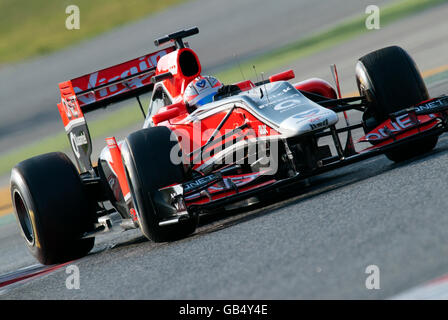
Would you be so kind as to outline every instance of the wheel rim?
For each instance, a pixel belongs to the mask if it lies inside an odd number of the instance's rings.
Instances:
[[[20,225],[24,236],[26,240],[30,245],[34,245],[34,231],[32,225],[31,217],[30,217],[28,208],[20,193],[16,190],[14,193],[14,204]]]

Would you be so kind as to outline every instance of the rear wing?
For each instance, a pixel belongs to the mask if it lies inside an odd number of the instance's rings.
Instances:
[[[90,134],[84,117],[84,113],[105,107],[110,104],[114,103],[138,96],[144,93],[152,91],[154,85],[151,80],[155,73],[158,60],[163,56],[176,50],[176,46],[171,46],[164,49],[88,74],[60,83],[59,87],[61,95],[61,103],[57,104],[66,131],[80,170],[82,172],[92,171],[91,156],[92,151]]]
[[[151,91],[153,87],[151,79],[155,72],[158,60],[163,56],[175,50],[174,45],[165,49],[154,52],[131,60],[126,62],[75,78],[70,81],[77,99],[81,108],[84,113],[104,107],[110,104],[134,97],[140,94]],[[66,81],[58,85],[61,89],[61,85],[66,86]]]

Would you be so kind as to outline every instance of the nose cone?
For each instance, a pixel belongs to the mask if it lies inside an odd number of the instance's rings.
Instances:
[[[288,138],[295,136],[302,135],[309,132],[321,130],[326,128],[337,123],[338,117],[336,113],[328,109],[322,107],[316,104],[312,103],[307,110],[301,112],[291,116],[281,122],[280,126],[280,130],[283,135]]]

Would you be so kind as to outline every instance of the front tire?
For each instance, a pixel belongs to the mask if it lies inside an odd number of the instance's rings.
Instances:
[[[358,88],[361,96],[365,96],[368,104],[367,109],[363,116],[364,129],[366,133],[373,129],[387,119],[389,114],[402,110],[415,105],[430,98],[423,79],[414,61],[406,51],[397,46],[391,46],[370,53],[360,58],[356,66],[356,76]],[[385,154],[391,160],[397,162],[403,161],[421,154],[428,152],[434,148],[438,140],[438,136],[431,136],[393,149]]]
[[[180,221],[176,224],[167,226],[159,226],[159,222],[168,217],[175,216],[176,211],[163,197],[159,189],[167,186],[185,181],[185,175],[182,163],[174,164],[171,158],[171,152],[178,146],[178,142],[170,129],[166,127],[152,127],[134,132],[126,138],[122,151],[126,175],[134,205],[142,232],[147,238],[156,242],[170,241],[183,238],[193,233],[198,225],[198,216],[194,213],[188,220]]]
[[[40,262],[47,265],[65,262],[85,256],[93,247],[95,238],[80,239],[84,233],[93,229],[95,213],[87,199],[81,179],[76,169],[68,157],[62,153],[49,153],[28,159],[19,163],[12,169],[11,178],[11,196],[17,221],[28,248],[32,254]]]

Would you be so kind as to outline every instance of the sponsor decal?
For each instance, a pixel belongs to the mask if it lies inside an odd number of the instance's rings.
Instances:
[[[208,80],[212,87],[214,87],[218,85],[219,85],[218,80],[216,78],[212,77],[207,77]]]
[[[80,146],[88,144],[87,139],[84,132],[81,132],[79,136],[75,136],[74,141],[76,145],[77,146],[79,147]]]
[[[258,106],[259,109],[263,109],[267,107],[273,107],[274,110],[281,112],[287,111],[297,107],[302,106],[305,102],[305,100],[301,94],[297,92],[297,90],[289,84],[281,83],[283,84],[275,84],[270,88],[266,88],[259,87],[262,93],[267,90],[267,95],[263,94],[260,98],[260,93],[256,90],[251,92],[251,96],[252,96],[257,100],[263,100],[264,97],[268,100],[267,103],[260,103]]]
[[[364,137],[369,141],[381,140],[387,138],[391,137],[391,134],[399,132],[410,127],[414,126],[415,124],[410,117],[408,113],[400,116],[396,118],[396,121],[391,121],[383,127],[375,130]]]
[[[238,187],[246,185],[252,182],[257,178],[266,172],[257,172],[257,173],[239,176],[235,176],[223,179],[224,184],[219,185],[217,184],[209,184],[209,187],[207,189],[211,194],[222,191],[227,190],[233,190],[235,186]],[[190,201],[199,197],[202,197],[200,193],[196,192],[185,197],[186,201]]]
[[[324,119],[326,120],[319,122],[310,123],[310,127],[312,131],[313,130],[324,128],[328,126],[328,119]],[[310,120],[310,122],[317,121],[321,119],[319,118],[314,119]]]
[[[303,102],[299,99],[288,99],[290,100],[286,100],[279,103],[274,106],[274,110],[282,112],[290,109],[295,108],[301,105],[302,103]]]
[[[76,143],[76,135],[72,132],[70,132],[70,140],[72,147],[74,153],[77,158],[80,158],[80,154],[78,146]]]
[[[79,136],[77,136],[74,132],[70,132],[69,136],[72,147],[73,150],[77,158],[80,158],[80,147],[88,144],[87,138],[84,132],[82,131],[81,131]]]
[[[204,79],[202,79],[196,82],[196,86],[201,89],[203,89],[206,85],[206,80]]]
[[[426,114],[434,112],[442,111],[447,108],[448,108],[448,97],[442,97],[442,98],[432,101],[426,103],[418,106],[414,109],[417,115],[422,114]]]
[[[106,141],[107,145],[109,148],[113,148],[117,147],[117,145],[115,139],[109,138],[107,138]]]
[[[172,50],[167,49],[132,60],[116,66],[89,74],[72,80],[73,88],[76,93],[97,87],[97,86],[112,82],[147,70],[156,66],[159,59],[163,56],[172,51]],[[109,96],[119,94],[134,88],[138,88],[149,83],[149,79],[153,73],[140,76],[127,80],[125,84],[121,83],[116,84],[103,88],[96,94],[91,92],[78,96],[78,100],[81,105],[88,104]]]
[[[210,185],[222,180],[222,178],[221,174],[217,173],[209,175],[184,183],[183,186],[184,194],[187,194],[193,192],[198,191],[205,188]]]
[[[281,101],[286,99],[290,97],[292,97],[296,100],[299,100],[301,104],[300,96],[299,94],[291,92],[289,93],[293,88],[291,87],[287,87],[279,91],[277,90],[268,92],[269,98],[271,100]]]
[[[77,108],[76,101],[76,96],[72,96],[65,98],[62,99],[62,103],[65,112],[69,121],[75,118],[78,118],[80,114]]]

